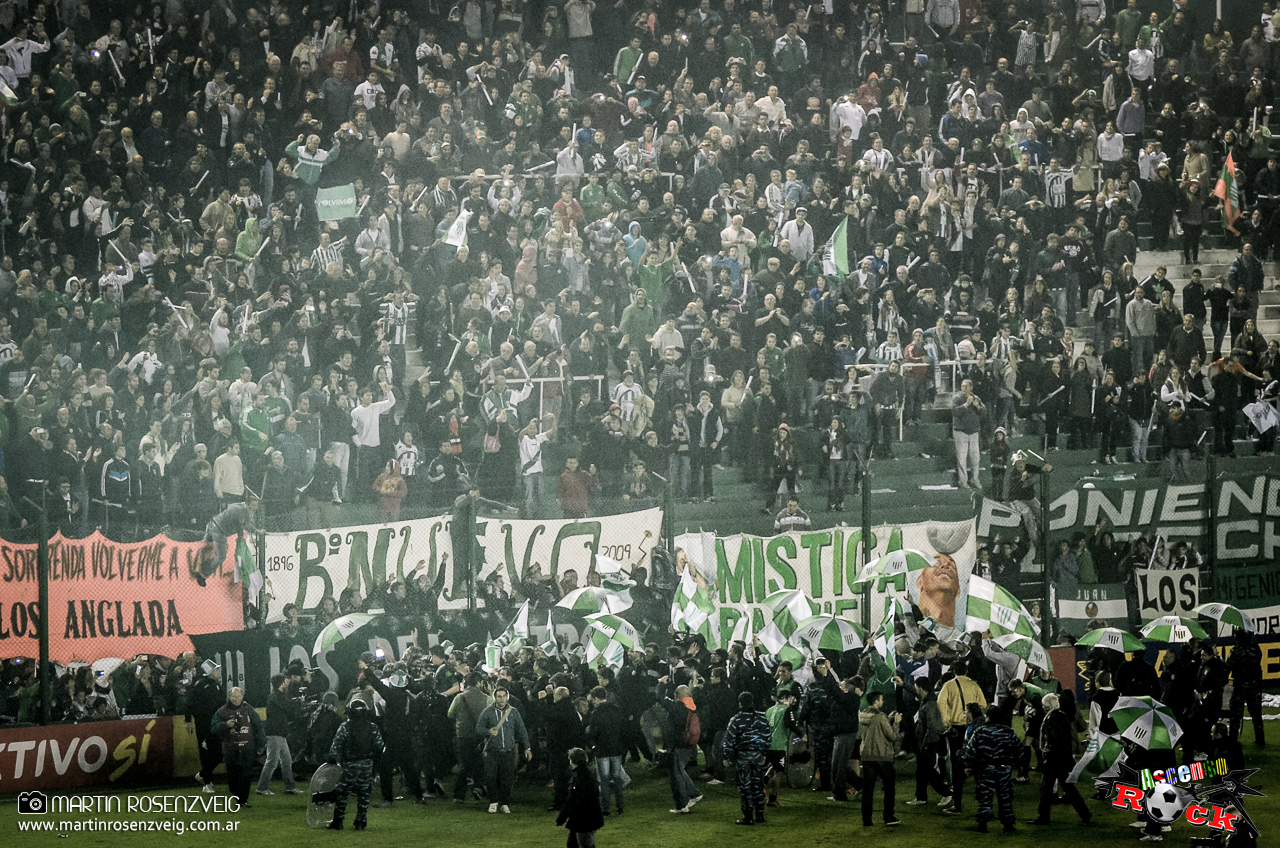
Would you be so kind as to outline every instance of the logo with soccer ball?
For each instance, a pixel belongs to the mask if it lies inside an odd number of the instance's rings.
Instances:
[[[1183,815],[1188,805],[1188,799],[1189,793],[1185,792],[1166,782],[1157,782],[1146,791],[1143,802],[1147,815],[1154,821],[1164,825],[1170,825]]]

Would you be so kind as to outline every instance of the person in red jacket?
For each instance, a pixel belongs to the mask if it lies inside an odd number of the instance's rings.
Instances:
[[[919,425],[922,405],[929,383],[930,357],[925,347],[923,333],[921,329],[914,329],[912,342],[904,349],[902,369],[905,385],[905,423]]]
[[[579,461],[577,457],[569,457],[566,461],[566,469],[560,476],[557,497],[565,518],[581,519],[587,516],[589,503],[588,492],[600,490],[600,484],[593,464],[587,472],[579,468]]]
[[[407,484],[400,472],[399,462],[391,461],[386,464],[384,472],[374,481],[373,489],[378,498],[379,508],[388,520],[395,521],[399,520],[401,512],[401,505],[408,492]]]

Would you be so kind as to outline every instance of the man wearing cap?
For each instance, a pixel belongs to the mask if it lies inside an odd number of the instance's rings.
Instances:
[[[232,687],[227,702],[214,713],[210,726],[212,733],[221,738],[222,759],[228,774],[229,792],[238,799],[241,807],[249,807],[248,798],[252,769],[256,761],[257,753],[266,748],[267,740],[261,720],[253,707],[244,701],[244,691],[239,687]]]
[[[385,703],[381,725],[386,745],[386,751],[379,761],[379,769],[382,798],[379,808],[393,807],[394,791],[394,771],[399,766],[403,785],[419,805],[426,802],[420,779],[420,767],[415,757],[414,734],[417,715],[412,712],[415,698],[407,690],[407,675],[397,667],[384,681],[361,659],[358,663],[362,681],[372,687]]]
[[[743,817],[735,823],[742,825],[752,825],[765,822],[764,811],[765,797],[763,787],[765,763],[765,753],[769,750],[772,734],[770,725],[764,714],[756,710],[754,695],[745,690],[738,695],[739,712],[730,719],[726,728],[723,745],[725,759],[735,762]]]
[[[801,265],[807,262],[814,251],[814,235],[812,226],[807,223],[807,209],[803,206],[798,206],[795,211],[795,218],[784,224],[781,233],[781,238],[790,242],[792,253]]]
[[[203,552],[204,556],[195,578],[198,584],[202,587],[206,585],[207,578],[217,571],[227,557],[227,540],[230,535],[257,534],[254,518],[259,501],[258,496],[250,491],[244,503],[234,503],[228,506],[208,523],[203,541],[205,545]]]
[[[215,790],[212,777],[214,769],[222,761],[221,748],[211,728],[212,718],[225,699],[221,665],[209,658],[199,666],[200,675],[192,685],[188,694],[185,720],[190,729],[194,727],[200,762],[200,770],[194,777],[203,784],[203,793],[212,794]]]

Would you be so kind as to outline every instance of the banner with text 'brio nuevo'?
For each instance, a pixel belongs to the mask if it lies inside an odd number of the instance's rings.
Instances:
[[[191,572],[204,546],[201,542],[180,542],[161,536],[137,543],[118,543],[97,533],[84,539],[68,539],[58,534],[49,543],[50,569],[50,659],[61,662],[131,656],[142,650],[173,655],[190,648],[189,634],[221,631],[244,626],[241,587],[233,582],[231,554],[203,589],[195,581]],[[36,544],[3,544],[0,553],[0,656],[35,656],[41,619]]]
[[[1107,529],[1121,537],[1159,534],[1170,540],[1197,542],[1203,548],[1210,505],[1212,506],[1214,554],[1218,565],[1270,562],[1280,559],[1280,475],[1234,475],[1214,482],[1212,505],[1203,484],[1170,485],[1158,479],[1124,480],[1089,478],[1075,483],[1070,489],[1053,497],[1050,510],[1051,532],[1068,534],[1076,530],[1090,535],[1099,519],[1106,519]],[[1020,517],[1005,504],[985,498],[978,516],[977,535],[987,538],[1002,528],[1020,526]]]
[[[770,537],[745,535],[719,536],[707,532],[682,534],[675,542],[707,582],[714,582],[721,613],[721,631],[728,634],[739,617],[750,610],[757,628],[770,620],[771,614],[761,602],[770,593],[784,589],[803,589],[826,613],[860,620],[863,589],[853,586],[863,567],[862,534],[858,528],[838,527],[821,530],[783,533]],[[901,532],[901,548],[920,552],[933,565],[947,568],[930,568],[910,579],[900,578],[886,586],[887,594],[907,594],[924,614],[934,619],[940,638],[953,638],[964,630],[968,579],[977,554],[973,520],[957,522],[929,522],[873,527],[872,559],[884,554],[896,530]],[[885,609],[880,597],[872,597],[872,625],[877,627]]]
[[[460,609],[467,606],[467,576],[456,569],[449,514],[432,518],[313,531],[266,534],[264,555],[268,596],[268,621],[279,621],[285,605],[292,602],[303,610],[315,609],[326,595],[336,598],[349,586],[367,597],[371,590],[393,580],[402,580],[421,566],[434,584],[442,567],[447,571],[439,603],[440,609]],[[578,520],[515,520],[479,517],[474,536],[477,584],[500,571],[509,590],[521,582],[534,566],[557,581],[567,571],[575,571],[582,586],[596,554],[612,557],[629,569],[648,565],[650,552],[660,540],[662,513],[658,508],[633,513]]]

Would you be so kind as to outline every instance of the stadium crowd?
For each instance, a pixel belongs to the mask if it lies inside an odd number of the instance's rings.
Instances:
[[[569,517],[621,500],[714,499],[717,472],[738,465],[772,512],[809,465],[827,480],[827,507],[840,510],[872,447],[882,456],[935,399],[953,410],[959,485],[978,488],[977,456],[989,450],[1001,498],[1008,439],[1043,418],[1047,446],[1098,447],[1100,462],[1144,461],[1154,426],[1177,479],[1207,429],[1218,452],[1233,453],[1247,403],[1274,400],[1277,347],[1255,324],[1279,220],[1280,184],[1267,127],[1278,60],[1271,12],[1236,38],[1179,3],[1145,21],[1133,6],[909,2],[899,11],[868,2],[786,8],[767,2],[672,5],[625,3],[314,4],[303,8],[225,1],[131,7],[120,2],[32,4],[1,18],[0,79],[6,83],[0,238],[0,388],[5,442],[0,530],[32,523],[42,509],[64,533],[196,530],[252,492],[266,514],[324,527],[344,500],[445,510],[475,482],[485,498],[544,516],[552,494]],[[1185,264],[1198,260],[1200,232],[1219,214],[1212,191],[1228,155],[1236,165],[1223,198],[1243,213],[1226,239],[1241,249],[1228,274],[1173,289],[1165,273],[1134,279],[1140,219],[1158,250],[1179,230]],[[352,184],[356,215],[320,222],[316,192]],[[572,456],[543,468],[548,440]],[[1276,429],[1266,427],[1257,449],[1269,454]]]
[[[1028,667],[981,632],[943,642],[918,625],[918,611],[896,623],[891,666],[871,644],[865,650],[816,652],[802,662],[778,661],[753,640],[710,651],[701,636],[685,634],[664,650],[651,640],[627,652],[618,665],[586,663],[581,643],[562,651],[524,646],[487,659],[482,646],[410,645],[399,662],[367,652],[351,668],[355,686],[334,692],[321,672],[295,660],[272,680],[263,718],[223,681],[221,666],[190,651],[175,658],[139,655],[108,672],[87,667],[66,675],[56,702],[101,721],[126,712],[184,715],[200,741],[201,783],[215,793],[214,768],[225,761],[231,791],[248,807],[255,774],[257,794],[269,795],[277,766],[288,794],[300,794],[294,770],[337,759],[367,761],[357,827],[366,822],[372,776],[379,774],[380,807],[435,798],[487,802],[489,813],[509,812],[518,769],[535,784],[550,779],[551,809],[565,817],[624,814],[628,765],[670,777],[674,814],[689,814],[704,795],[688,771],[702,762],[705,786],[738,783],[745,826],[765,822],[765,808],[784,805],[789,789],[819,792],[835,805],[860,799],[862,824],[872,827],[876,784],[881,783],[884,825],[897,826],[897,770],[913,764],[915,788],[905,806],[927,806],[933,788],[941,814],[960,816],[973,809],[980,832],[997,818],[1008,832],[1014,830],[1013,785],[1042,774],[1035,826],[1050,823],[1053,805],[1070,802],[1085,825],[1094,814],[1074,786],[1101,772],[1097,767],[1069,776],[1077,760],[1095,756],[1087,741],[1120,731],[1110,713],[1121,696],[1153,696],[1168,707],[1181,729],[1181,742],[1169,750],[1123,742],[1130,768],[1139,769],[1222,759],[1234,770],[1248,763],[1239,739],[1247,710],[1257,746],[1266,744],[1261,709],[1262,655],[1252,633],[1239,630],[1224,661],[1210,644],[1193,638],[1153,666],[1139,653],[1092,648],[1085,663],[1088,702],[1077,707],[1076,694],[1050,672]],[[356,756],[335,738],[344,720],[373,722],[379,739]],[[9,680],[5,695],[34,708],[34,667],[30,664],[22,680]],[[1143,815],[1135,822],[1145,841],[1160,841],[1168,825]],[[572,769],[569,754],[577,748],[594,761],[594,769]],[[589,788],[595,809],[583,810],[580,794]],[[239,734],[228,716],[242,713]],[[92,688],[87,708],[81,678]]]
[[[813,5],[743,2],[396,3],[66,2],[0,8],[4,149],[0,172],[0,532],[47,518],[67,535],[204,528],[240,501],[323,528],[348,500],[445,510],[473,492],[533,516],[584,516],[608,501],[711,500],[727,465],[761,486],[760,503],[785,530],[810,521],[793,497],[808,465],[835,511],[858,486],[870,452],[891,459],[898,434],[938,401],[952,413],[959,485],[979,489],[978,455],[989,455],[992,497],[1019,502],[1035,490],[1007,441],[1043,427],[1047,447],[1098,448],[1099,462],[1144,462],[1154,428],[1177,480],[1208,430],[1215,450],[1233,456],[1246,404],[1275,401],[1279,345],[1256,328],[1280,224],[1280,181],[1267,127],[1280,55],[1272,7],[1236,37],[1179,2],[1144,19],[1134,4],[941,1]],[[524,651],[487,677],[474,651],[419,651],[378,678],[369,662],[361,698],[415,686],[427,731],[386,759],[414,786],[434,787],[460,761],[457,798],[484,781],[473,738],[491,690],[504,685],[567,799],[573,729],[621,697],[627,720],[587,740],[616,788],[623,755],[658,756],[642,716],[665,733],[676,810],[692,809],[686,705],[697,701],[713,776],[726,751],[773,764],[799,723],[808,725],[823,789],[846,801],[853,737],[864,727],[862,775],[892,786],[899,753],[913,751],[924,779],[962,805],[967,727],[995,769],[1021,767],[983,725],[1060,714],[1027,735],[1048,776],[1060,774],[1064,730],[1078,720],[1069,691],[1049,707],[1052,679],[999,688],[981,635],[955,647],[903,634],[904,674],[881,707],[859,700],[869,675],[856,655],[772,673],[746,647],[636,652],[617,674]],[[62,716],[109,715],[101,679],[127,681],[117,713],[157,703],[209,733],[224,691],[195,655],[136,659],[116,675],[66,674]],[[1161,684],[1137,657],[1093,677],[1097,690],[1156,694],[1203,674],[1206,688],[1185,710],[1191,754],[1228,749],[1241,721],[1217,735],[1219,662],[1186,645]],[[1222,202],[1241,212],[1224,244],[1240,248],[1227,274],[1174,288],[1166,269],[1137,280],[1138,224],[1149,225],[1153,250],[1179,245],[1189,268]],[[726,749],[723,735],[739,705],[769,707],[768,748],[750,721]],[[316,193],[352,185],[355,215],[321,222]],[[296,667],[274,687],[283,699],[299,697],[309,671]],[[1017,562],[1019,540],[989,552],[994,563]],[[36,671],[7,672],[11,702]],[[272,696],[264,738],[290,707]],[[565,466],[542,466],[546,444],[562,445]],[[1276,429],[1258,427],[1258,452],[1271,453]],[[1000,701],[986,719],[954,707]],[[407,597],[431,604],[430,586],[401,587]],[[495,765],[490,798],[511,782]]]

